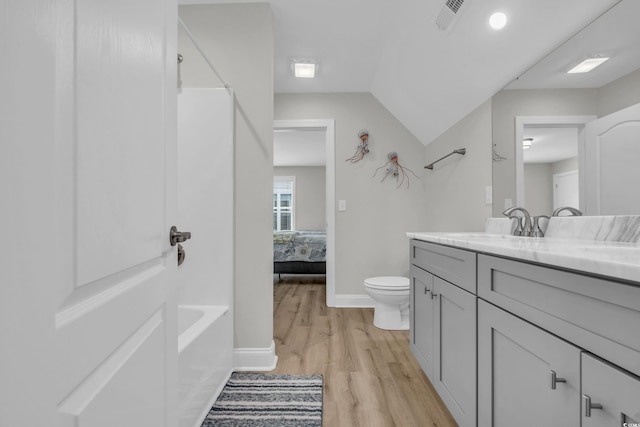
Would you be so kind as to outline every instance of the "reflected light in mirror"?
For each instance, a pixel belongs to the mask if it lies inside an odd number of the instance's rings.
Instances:
[[[585,73],[590,71],[597,67],[609,59],[608,57],[597,57],[593,58],[589,58],[583,61],[579,64],[574,67],[566,73],[572,74],[575,73]]]
[[[523,149],[527,149],[531,148],[532,142],[533,142],[533,138],[527,138],[523,139]]]

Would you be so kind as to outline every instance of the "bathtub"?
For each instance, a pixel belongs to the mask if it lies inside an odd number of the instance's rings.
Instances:
[[[179,427],[199,427],[201,423],[231,374],[232,368],[232,350],[233,346],[232,325],[232,317],[227,306],[201,306],[186,305],[178,307],[178,345],[180,421]]]

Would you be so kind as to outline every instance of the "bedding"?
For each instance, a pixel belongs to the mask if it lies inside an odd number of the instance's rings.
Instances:
[[[274,274],[326,274],[326,232],[322,231],[292,231],[290,232],[274,232]]]

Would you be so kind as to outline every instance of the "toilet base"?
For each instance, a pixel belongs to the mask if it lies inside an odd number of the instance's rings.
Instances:
[[[409,313],[408,303],[402,308],[397,305],[393,305],[375,302],[374,315],[373,323],[377,328],[387,330],[410,330]]]

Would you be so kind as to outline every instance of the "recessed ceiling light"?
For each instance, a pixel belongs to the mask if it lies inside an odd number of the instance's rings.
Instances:
[[[496,12],[490,16],[489,21],[490,26],[495,30],[499,30],[505,27],[507,21],[507,17],[505,13],[501,12]]]
[[[300,78],[315,78],[316,65],[315,61],[307,59],[292,59],[292,65],[294,76]]]
[[[608,57],[596,57],[594,58],[589,58],[583,61],[579,64],[574,67],[566,73],[585,73],[590,71],[609,59]]]

